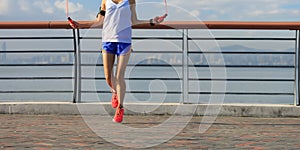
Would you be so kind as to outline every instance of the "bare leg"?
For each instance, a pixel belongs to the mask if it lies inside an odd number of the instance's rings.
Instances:
[[[124,99],[126,91],[126,85],[125,80],[124,78],[126,69],[130,56],[131,51],[130,50],[127,54],[118,56],[118,59],[116,73],[116,90],[118,95],[119,101],[119,106],[117,107],[123,106]]]
[[[115,55],[113,54],[108,53],[104,51],[102,51],[103,60],[103,64],[104,72],[107,84],[110,86],[112,92],[116,92],[116,80],[114,76],[113,69],[115,59]]]

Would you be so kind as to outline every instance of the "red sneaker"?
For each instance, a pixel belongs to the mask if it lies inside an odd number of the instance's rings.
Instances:
[[[117,108],[118,104],[118,97],[116,93],[113,93],[111,101],[111,104],[112,108]]]
[[[120,123],[121,123],[123,119],[124,109],[122,108],[117,108],[116,111],[113,121],[113,122]]]

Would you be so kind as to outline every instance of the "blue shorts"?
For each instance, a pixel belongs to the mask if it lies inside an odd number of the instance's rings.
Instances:
[[[102,49],[109,53],[117,55],[117,56],[126,54],[128,52],[131,50],[131,43],[127,43],[115,42],[103,42],[102,45]]]

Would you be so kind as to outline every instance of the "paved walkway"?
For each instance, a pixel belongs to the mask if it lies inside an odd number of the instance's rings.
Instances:
[[[211,127],[205,132],[201,134],[198,132],[202,117],[193,117],[183,130],[177,135],[171,139],[163,143],[146,149],[257,149],[300,149],[300,118],[271,118],[227,117],[218,117]],[[118,146],[106,141],[91,130],[82,117],[78,115],[69,116],[63,115],[0,115],[0,148],[3,149],[88,149],[124,149],[124,147]],[[123,125],[134,128],[150,128],[159,124],[169,118],[169,116],[126,116]],[[158,134],[153,135],[149,135],[149,140],[158,138],[169,132],[169,131],[162,131]],[[116,130],[111,133],[116,135]],[[129,132],[128,137],[132,136]]]

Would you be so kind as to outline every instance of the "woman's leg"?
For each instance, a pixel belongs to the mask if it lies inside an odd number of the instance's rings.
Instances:
[[[113,69],[115,59],[115,55],[110,53],[108,53],[103,50],[102,53],[103,60],[103,64],[104,72],[107,84],[109,85],[113,93],[114,92],[115,94],[116,90],[116,80],[114,76]]]
[[[119,106],[117,107],[123,107],[123,103],[126,91],[126,85],[125,80],[124,78],[127,65],[130,57],[131,51],[131,49],[129,52],[123,55],[118,56],[117,64],[116,75],[116,90],[118,95],[119,101]]]

